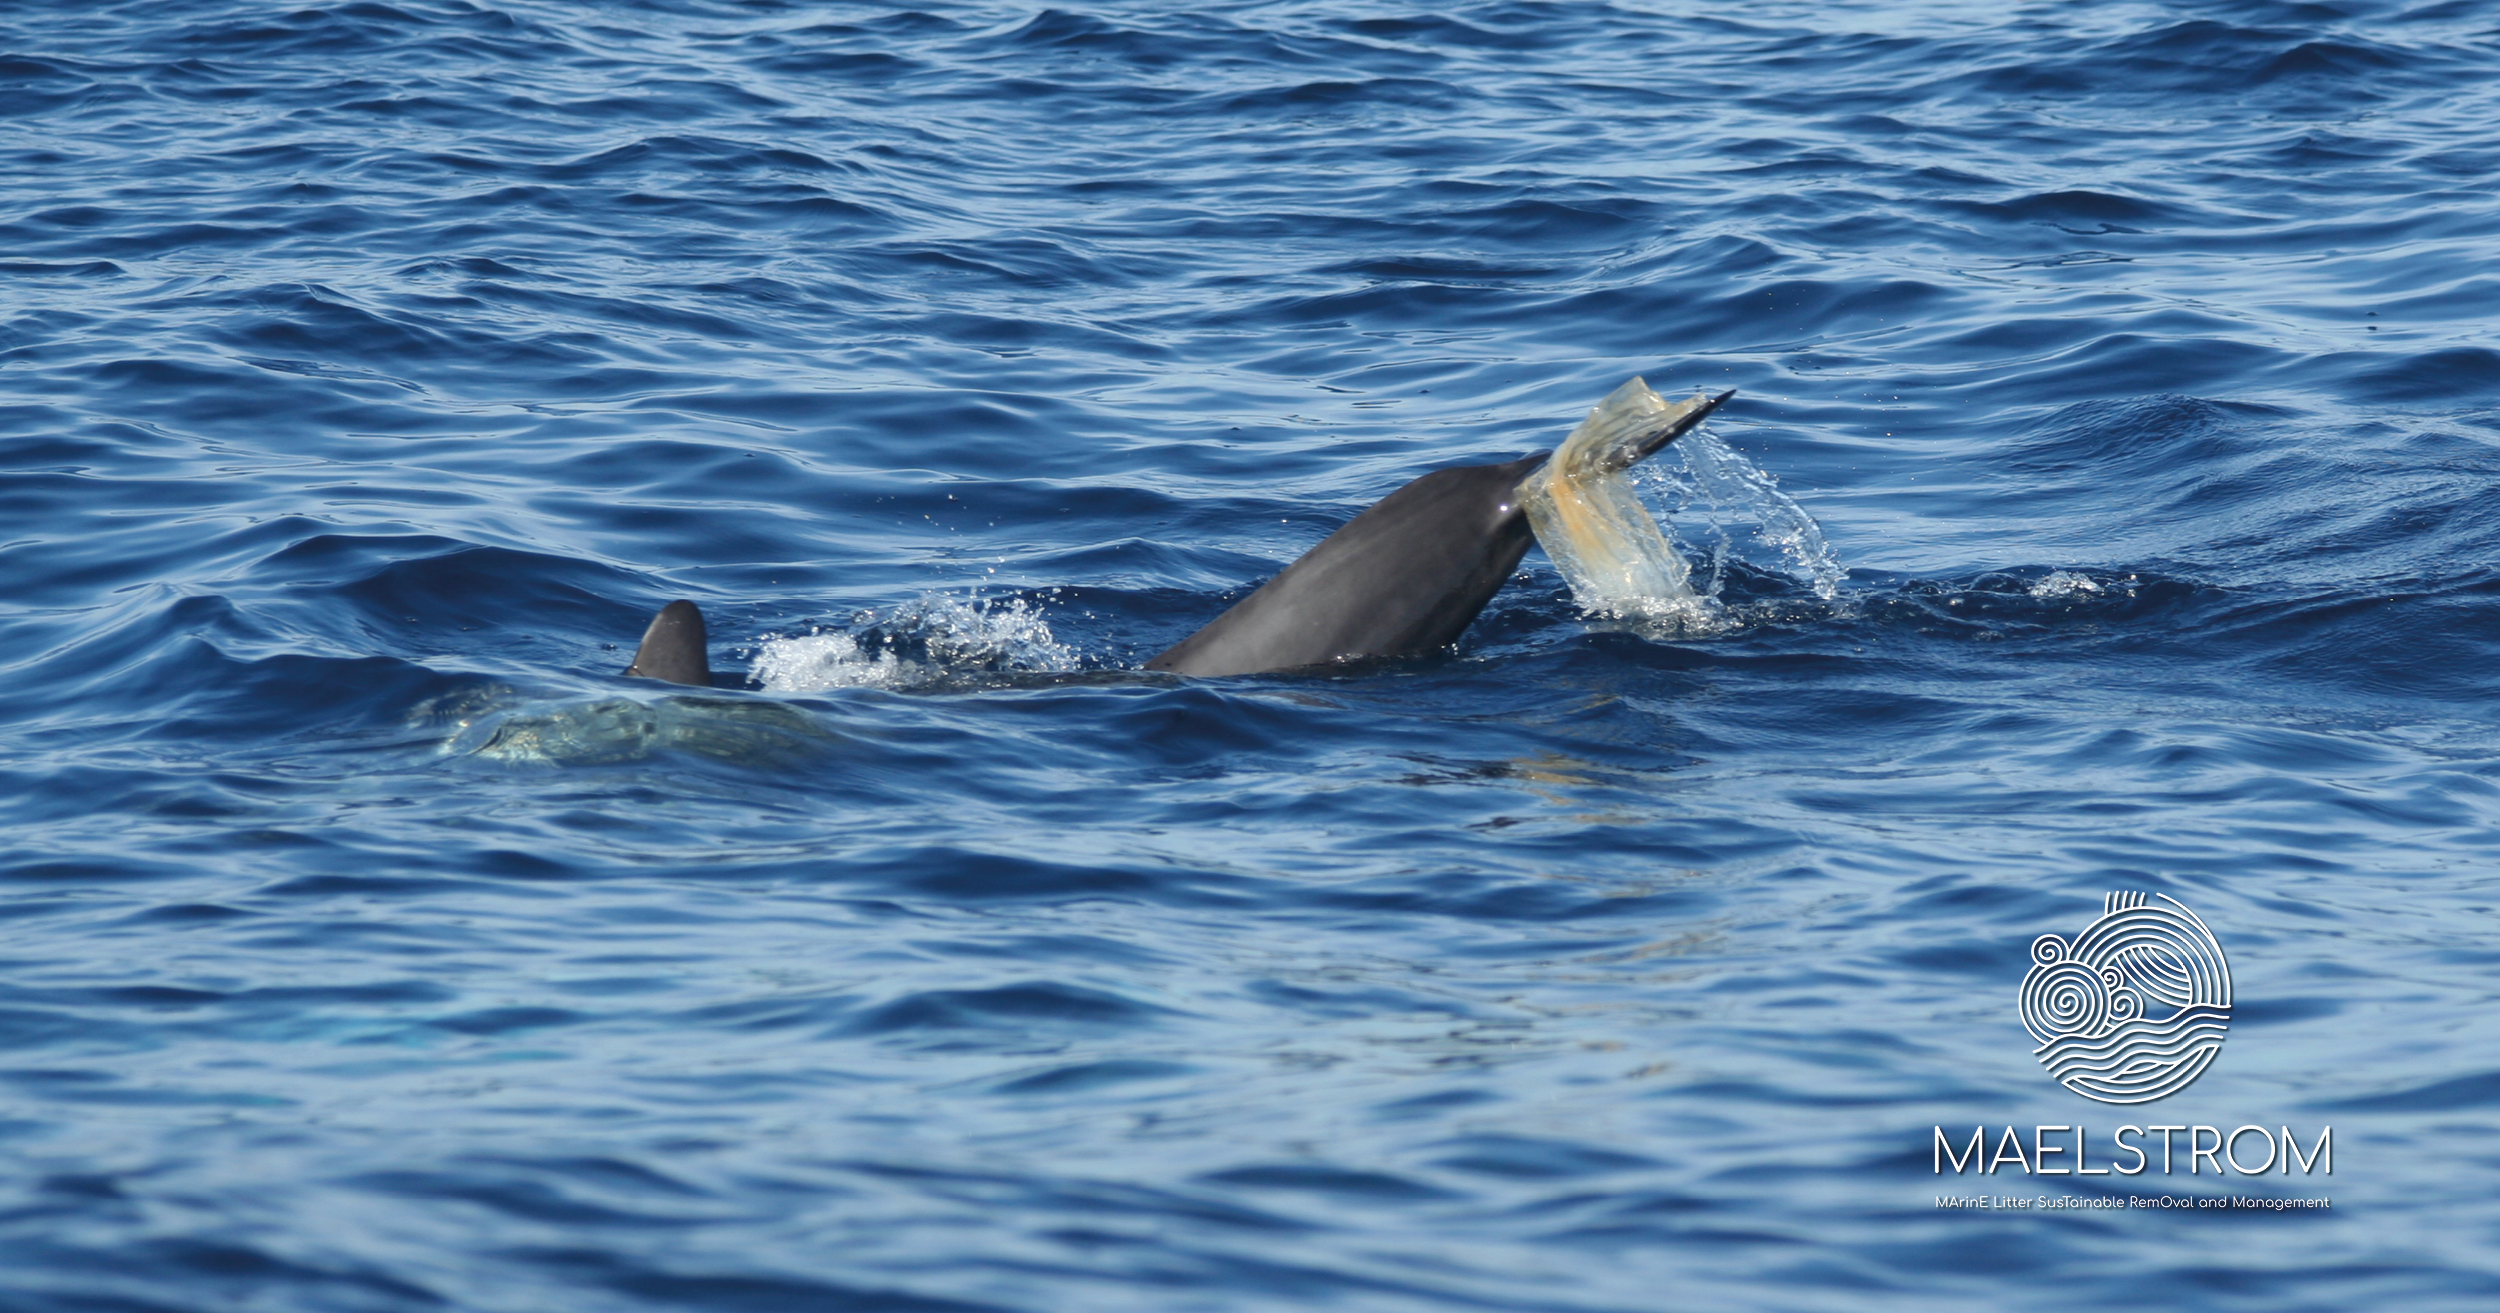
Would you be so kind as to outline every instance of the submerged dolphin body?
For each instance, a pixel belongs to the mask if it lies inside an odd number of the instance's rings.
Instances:
[[[1204,627],[1148,662],[1145,669],[1194,676],[1237,675],[1424,654],[1454,643],[1508,579],[1536,537],[1524,502],[1533,488],[1543,488],[1550,507],[1554,489],[1620,472],[1693,429],[1734,393],[1669,405],[1636,378],[1603,401],[1564,445],[1559,465],[1545,452],[1506,463],[1445,469],[1419,477],[1369,508]],[[626,674],[709,687],[704,619],[693,602],[680,600],[664,606],[649,627]],[[1577,536],[1571,516],[1548,521]]]

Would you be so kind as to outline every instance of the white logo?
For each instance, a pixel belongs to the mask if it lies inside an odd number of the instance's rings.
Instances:
[[[2231,981],[2223,951],[2203,922],[2176,899],[2133,892],[2111,892],[2103,914],[2071,941],[2045,934],[2031,945],[2031,966],[2021,985],[2020,1013],[2025,1026],[2041,1044],[2034,1053],[2055,1079],[2083,1097],[2110,1104],[2143,1104],[2178,1092],[2196,1079],[2220,1051],[2231,1015]]]

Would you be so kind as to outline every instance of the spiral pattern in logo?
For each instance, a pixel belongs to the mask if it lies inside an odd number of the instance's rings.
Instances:
[[[2109,1104],[2138,1104],[2166,1097],[2195,1081],[2220,1050],[2231,1014],[2231,982],[2222,949],[2202,921],[2175,899],[2132,892],[2107,894],[2104,914],[2071,941],[2045,934],[2031,945],[2031,966],[2020,987],[2020,1018],[2041,1046],[2034,1052],[2054,1077],[2079,1095]]]

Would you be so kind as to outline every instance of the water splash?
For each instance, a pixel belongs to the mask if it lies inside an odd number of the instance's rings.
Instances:
[[[767,635],[761,640],[749,676],[761,691],[788,695],[858,687],[911,688],[965,676],[1016,671],[1060,672],[1080,669],[1078,652],[1055,638],[1041,610],[1023,597],[997,600],[931,593],[881,615],[868,609],[855,613],[847,627],[819,627],[800,635]]]
[[[1711,566],[1703,593],[1716,597],[1732,547],[1731,526],[1751,525],[1753,539],[1774,552],[1786,568],[1824,602],[1838,602],[1847,572],[1813,517],[1792,498],[1779,490],[1776,479],[1723,441],[1705,424],[1680,438],[1673,449],[1683,457],[1681,471],[1655,462],[1641,467],[1643,488],[1672,503],[1668,516],[1697,512],[1712,531]]]

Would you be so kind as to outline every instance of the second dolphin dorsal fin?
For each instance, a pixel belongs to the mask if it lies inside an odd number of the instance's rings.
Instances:
[[[624,674],[707,688],[712,683],[707,656],[707,631],[700,609],[689,600],[676,600],[663,607],[648,626],[633,661]]]

